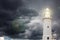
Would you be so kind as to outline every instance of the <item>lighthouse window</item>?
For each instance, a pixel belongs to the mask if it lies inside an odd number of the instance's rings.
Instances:
[[[49,37],[46,38],[49,40]]]
[[[49,28],[49,26],[46,27]]]

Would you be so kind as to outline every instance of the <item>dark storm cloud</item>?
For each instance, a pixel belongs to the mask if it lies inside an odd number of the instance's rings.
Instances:
[[[7,33],[7,34],[11,33],[10,34],[12,33],[13,35],[13,30],[11,28],[11,24],[14,19],[20,16],[18,12],[17,14],[17,9],[22,7],[24,5],[22,0],[0,0],[0,31],[3,31]],[[9,33],[9,31],[10,31],[10,32]]]
[[[54,0],[54,9],[53,13],[54,11],[53,16],[53,22],[56,22],[54,24],[56,25],[53,25],[53,28],[56,34],[57,34],[57,38],[59,38],[60,36],[60,30],[59,32],[60,28],[60,0]]]
[[[38,12],[34,9],[25,8],[21,8],[20,10],[19,8],[19,13],[22,13],[19,15],[24,16],[28,16],[32,17],[33,16],[37,16],[38,14]]]
[[[23,4],[22,0],[0,0],[0,31],[4,31],[5,33],[5,31],[9,32],[9,30],[11,27],[11,21],[13,21],[17,16],[18,18],[18,14],[16,12],[18,8],[23,6]]]
[[[11,36],[12,35],[18,32],[13,31],[12,26],[12,21],[19,17],[24,17],[28,16],[26,17],[30,17],[38,15],[38,13],[34,10],[27,8],[25,8],[25,4],[26,6],[25,2],[27,1],[21,0],[0,0],[0,31],[3,31],[5,35]],[[25,22],[25,19],[23,18],[24,20]],[[26,21],[26,23],[27,23],[27,22]],[[17,36],[15,38],[18,36],[14,35]]]
[[[38,14],[35,10],[32,10],[32,9],[26,9],[25,7],[24,9],[20,9],[18,13],[22,13],[22,14],[20,14],[20,19],[19,20],[22,22],[25,23],[25,26],[26,24],[30,23],[31,20],[31,18],[37,16]],[[20,35],[11,35],[12,38],[25,38],[25,35],[30,37],[29,35],[31,34],[27,34],[27,35],[25,34],[27,32],[31,33],[33,30],[32,31],[29,31],[29,29],[30,27],[26,26],[26,28],[27,28],[25,31],[25,33],[20,33]],[[27,29],[28,29],[28,30]],[[30,30],[31,30],[31,29]],[[27,31],[26,31],[27,30]]]

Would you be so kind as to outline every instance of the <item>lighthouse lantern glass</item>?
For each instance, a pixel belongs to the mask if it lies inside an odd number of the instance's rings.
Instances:
[[[45,17],[49,17],[48,18],[51,16],[50,11],[48,8],[46,8],[45,13]]]

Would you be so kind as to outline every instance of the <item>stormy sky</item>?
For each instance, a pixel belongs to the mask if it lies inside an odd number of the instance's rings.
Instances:
[[[27,38],[27,37],[30,38],[32,37],[35,38],[34,36],[36,36],[37,35],[37,33],[41,33],[39,35],[42,35],[42,21],[41,20],[42,19],[42,12],[43,12],[43,9],[47,8],[47,7],[51,9],[52,13],[51,14],[52,14],[52,28],[57,35],[57,38],[59,38],[60,37],[60,31],[59,31],[60,30],[60,0],[0,0],[0,31],[3,31],[6,32],[7,34],[9,34],[9,31],[12,34],[12,32],[11,31],[12,29],[11,29],[11,24],[13,20],[17,19],[17,18],[20,18],[19,21],[21,21],[24,22],[26,27],[28,28],[25,31],[26,31],[25,33],[22,34],[20,33],[20,34],[18,34],[18,35],[26,35],[24,36],[25,37]],[[14,36],[17,37],[17,35]],[[40,36],[39,37],[38,36],[36,38],[38,37],[39,38]],[[34,32],[36,33],[34,34]],[[20,36],[18,36],[19,38]],[[8,29],[6,30],[6,29]],[[34,34],[34,35],[33,35]],[[33,36],[32,36],[33,35]]]
[[[12,21],[18,17],[19,17],[19,14],[17,14],[17,10],[18,8],[23,6],[22,0],[0,0],[0,31],[2,31],[8,34],[9,34],[9,32],[11,29],[11,25]]]

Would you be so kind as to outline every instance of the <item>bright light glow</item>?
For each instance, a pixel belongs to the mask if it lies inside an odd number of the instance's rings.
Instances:
[[[46,8],[46,11],[49,11],[49,8]]]
[[[50,11],[47,7],[45,10],[45,17],[46,17],[50,18],[51,14],[50,15]]]
[[[0,37],[0,40],[4,40],[4,37]]]

